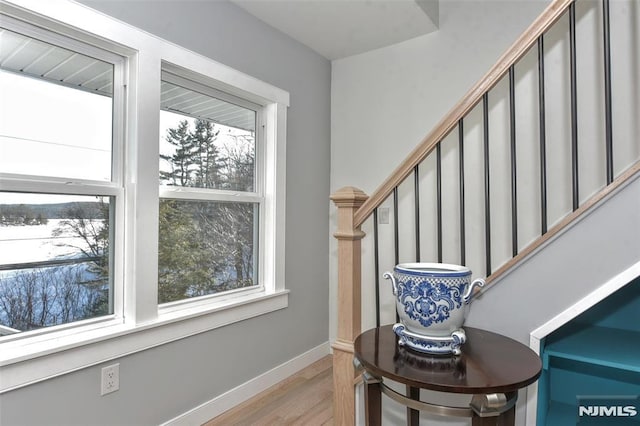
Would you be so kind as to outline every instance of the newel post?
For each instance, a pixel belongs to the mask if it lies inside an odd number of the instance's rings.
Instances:
[[[354,380],[357,373],[353,364],[353,342],[361,331],[361,240],[365,234],[361,231],[359,226],[354,226],[354,214],[369,196],[357,188],[345,187],[334,193],[331,198],[337,207],[337,230],[333,235],[338,241],[337,334],[333,346],[334,412],[334,424],[339,425],[353,425],[355,421],[355,401]]]

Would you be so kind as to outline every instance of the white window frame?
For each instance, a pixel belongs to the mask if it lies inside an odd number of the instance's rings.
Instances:
[[[101,321],[89,320],[58,327],[0,343],[0,394],[37,382],[239,321],[288,307],[288,297],[284,277],[286,142],[286,115],[290,95],[285,91],[71,1],[0,0],[2,25],[9,16],[107,51],[124,58],[124,121],[118,125],[124,132],[124,150],[113,153],[123,170],[117,187],[98,185],[102,190],[114,192],[119,199],[115,203],[123,210],[116,216],[117,228],[123,233],[117,241],[121,266],[117,272],[123,279],[116,314]],[[264,131],[262,202],[260,220],[262,236],[260,268],[262,287],[252,291],[222,293],[214,297],[188,301],[177,306],[157,306],[157,222],[160,191],[158,181],[160,88],[161,68],[191,80],[262,106]],[[65,181],[14,178],[4,176],[1,189],[9,181],[13,190],[20,190],[57,193]],[[87,193],[87,182],[78,182],[77,186],[64,192]]]
[[[122,224],[125,210],[123,180],[123,164],[124,120],[125,76],[126,62],[124,57],[95,47],[7,16],[2,16],[0,27],[74,52],[101,60],[112,65],[114,71],[112,100],[111,181],[105,181],[37,175],[28,175],[5,173],[0,172],[0,190],[17,192],[41,194],[94,196],[111,197],[115,203],[114,217],[108,219],[116,226],[111,243],[111,261],[113,265],[110,278],[113,301],[113,313],[86,320],[72,322],[30,331],[18,333],[0,338],[0,344],[7,341],[18,340],[39,336],[57,330],[68,330],[84,325],[93,325],[108,321],[115,323],[122,322],[123,300],[123,257],[116,254],[123,252],[124,233]],[[44,80],[48,84],[56,83]]]
[[[255,112],[256,119],[254,137],[255,150],[254,171],[254,190],[250,192],[244,191],[224,190],[160,185],[159,198],[189,201],[236,202],[258,204],[258,254],[258,268],[255,272],[258,279],[256,285],[246,288],[242,288],[220,293],[215,293],[194,298],[187,298],[177,301],[160,304],[159,309],[161,314],[191,307],[195,304],[204,305],[211,302],[211,298],[218,298],[241,294],[251,294],[264,292],[266,287],[263,277],[264,237],[264,195],[264,174],[266,169],[264,165],[264,149],[266,142],[264,131],[265,112],[262,106],[228,94],[215,88],[216,82],[208,79],[204,76],[199,76],[198,81],[190,80],[180,75],[180,68],[167,63],[162,63],[161,80],[189,90],[190,90],[246,108]],[[273,291],[274,282],[269,282],[269,289]]]

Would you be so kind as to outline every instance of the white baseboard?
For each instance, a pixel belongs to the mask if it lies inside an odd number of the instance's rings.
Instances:
[[[196,424],[202,424],[230,409],[242,403],[322,358],[330,353],[330,346],[328,341],[270,370],[178,416],[166,422],[161,426],[190,426]]]

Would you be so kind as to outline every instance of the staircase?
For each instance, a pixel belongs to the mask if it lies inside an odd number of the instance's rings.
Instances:
[[[484,327],[528,343],[530,332],[625,268],[640,261],[640,161],[640,144],[637,138],[619,138],[616,129],[625,125],[620,117],[640,116],[637,86],[619,90],[611,76],[629,66],[627,55],[614,52],[621,34],[638,38],[637,29],[618,30],[622,24],[611,22],[609,1],[554,0],[483,78],[453,108],[370,197],[352,186],[338,191],[331,197],[338,208],[338,329],[334,349],[334,418],[337,424],[354,424],[354,393],[353,342],[362,329],[363,320],[371,326],[395,322],[391,292],[381,281],[382,272],[398,263],[420,261],[457,263],[469,266],[476,276],[486,276],[489,284],[472,307],[468,325]],[[363,306],[363,285],[371,285],[373,297]],[[594,68],[578,67],[580,57],[593,57]],[[388,216],[390,226],[382,227]],[[632,112],[627,109],[631,97]]]

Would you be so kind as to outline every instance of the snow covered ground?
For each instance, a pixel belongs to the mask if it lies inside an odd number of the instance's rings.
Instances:
[[[70,257],[80,252],[77,247],[86,248],[86,244],[78,237],[71,234],[68,230],[59,236],[53,237],[53,231],[60,228],[60,222],[64,219],[52,219],[45,225],[0,226],[0,265],[31,262],[49,260],[62,257]]]

